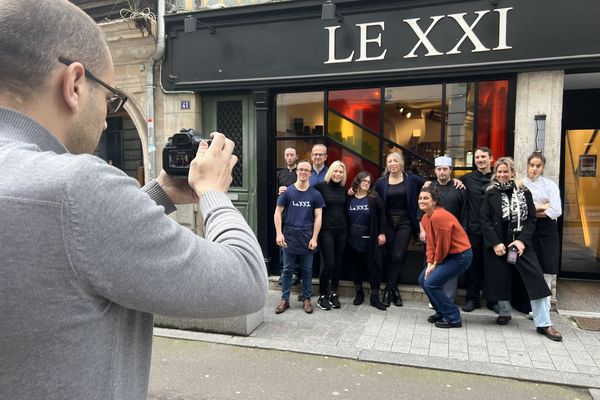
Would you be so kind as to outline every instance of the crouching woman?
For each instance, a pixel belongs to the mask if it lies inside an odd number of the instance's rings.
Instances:
[[[470,267],[472,258],[471,246],[467,235],[454,215],[444,209],[439,203],[439,194],[435,189],[429,187],[421,189],[418,200],[418,205],[424,214],[421,222],[426,232],[426,253],[427,265],[419,277],[419,281],[436,313],[428,317],[428,322],[433,323],[439,328],[455,328],[463,326],[459,309],[443,291],[443,287],[445,283],[461,274]]]

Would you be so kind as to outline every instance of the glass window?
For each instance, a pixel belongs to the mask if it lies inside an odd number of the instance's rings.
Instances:
[[[322,140],[317,141],[315,140],[279,140],[276,143],[277,152],[276,150],[276,165],[278,170],[285,168],[285,162],[284,153],[286,148],[290,147],[294,147],[297,152],[297,161],[307,160],[311,161],[311,154],[312,146],[318,143],[322,143]]]
[[[328,92],[328,106],[330,110],[335,110],[346,118],[355,122],[375,132],[379,132],[381,125],[380,117],[381,113],[381,90],[376,87],[371,89],[344,90],[332,91]]]
[[[490,148],[495,159],[506,155],[508,99],[508,81],[504,80],[502,81],[479,82],[479,88],[477,110],[477,147],[485,146]]]
[[[304,93],[284,93],[276,95],[277,136],[299,136],[312,135],[323,136],[323,128],[324,92],[306,92]]]
[[[440,152],[440,147],[442,116],[442,84],[437,85],[427,85],[385,88],[384,124],[383,131],[385,138],[402,146],[406,149],[427,159],[433,160]]]
[[[379,138],[352,122],[346,119],[339,117],[336,113],[328,112],[328,136],[340,143],[355,151],[373,162],[379,162]]]
[[[378,164],[368,161],[345,149],[340,144],[331,144],[328,149],[328,160],[339,160],[343,161],[347,169],[347,188],[351,187],[352,179],[361,171],[366,170],[371,173],[375,181],[380,176],[381,170]]]
[[[446,85],[446,119],[445,148],[444,153],[453,159],[454,167],[472,167],[472,153],[473,149],[473,130],[474,108],[474,83],[454,83]]]

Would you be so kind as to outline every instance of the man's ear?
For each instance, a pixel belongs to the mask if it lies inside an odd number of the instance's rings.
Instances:
[[[81,96],[85,77],[85,70],[82,64],[78,62],[71,63],[73,64],[68,65],[62,77],[61,82],[62,96],[66,106],[71,112],[75,113],[79,111],[80,109],[82,98]]]

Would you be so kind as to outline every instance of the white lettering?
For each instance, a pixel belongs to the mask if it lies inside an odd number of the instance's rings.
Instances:
[[[369,211],[369,206],[367,205],[358,205],[356,206],[350,206],[349,209],[351,211]]]
[[[387,50],[386,48],[379,56],[371,57],[367,57],[367,44],[371,42],[377,43],[381,48],[381,33],[378,34],[376,38],[367,39],[367,31],[368,27],[373,26],[380,26],[383,32],[385,28],[384,22],[374,22],[372,23],[356,24],[360,29],[360,57],[355,61],[362,61],[383,60],[386,54]]]
[[[452,14],[448,15],[449,17],[454,19],[459,25],[465,33],[453,49],[445,54],[457,54],[462,53],[458,49],[465,39],[468,37],[471,42],[474,46],[473,52],[479,52],[490,51],[490,49],[485,47],[478,38],[473,31],[473,29],[485,14],[489,13],[489,10],[482,11],[475,11],[478,16],[471,26],[468,25],[463,18],[466,13]]]
[[[492,49],[495,50],[504,50],[513,48],[507,45],[507,16],[508,12],[514,8],[512,7],[508,8],[496,9],[493,11],[498,12],[499,16],[499,25],[498,42],[498,46]]]
[[[442,15],[440,16],[431,16],[432,22],[426,31],[427,32],[423,32],[417,23],[421,19],[419,18],[402,20],[410,26],[419,39],[419,41],[414,47],[404,58],[410,58],[419,57],[414,53],[422,43],[426,47],[428,51],[424,56],[436,56],[443,55],[443,53],[436,50],[432,43],[431,43],[427,37],[429,33],[437,23],[440,20],[445,17]]]
[[[311,207],[311,202],[309,201],[292,201],[292,205],[296,207]]]
[[[335,31],[341,26],[331,26],[323,28],[329,31],[329,59],[323,64],[342,63],[347,63],[352,61],[354,54],[354,50],[348,57],[344,59],[336,59],[335,56],[336,51],[335,50]]]

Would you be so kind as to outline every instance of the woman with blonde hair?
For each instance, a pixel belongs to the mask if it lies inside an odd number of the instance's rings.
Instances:
[[[408,246],[414,232],[418,232],[417,208],[417,197],[426,179],[404,171],[404,157],[399,152],[393,152],[387,155],[385,174],[375,183],[375,190],[383,201],[386,214],[387,227],[386,232],[386,241],[390,264],[388,270],[387,283],[384,292],[382,302],[387,306],[393,304],[400,307],[403,303],[397,286]]]
[[[323,261],[323,267],[319,275],[320,294],[316,304],[323,310],[329,310],[333,308],[342,308],[337,293],[341,271],[342,262],[345,249],[347,234],[347,225],[345,209],[346,199],[346,191],[345,186],[347,178],[347,172],[345,164],[340,161],[334,161],[329,167],[323,181],[313,187],[321,193],[325,201],[322,218],[322,225],[319,235],[319,246]]]
[[[508,157],[502,157],[496,161],[490,187],[486,191],[481,211],[484,246],[484,289],[487,300],[498,300],[499,315],[496,321],[498,325],[507,325],[511,318],[511,293],[513,277],[521,279],[530,300],[536,331],[555,341],[561,341],[563,336],[552,326],[549,303],[547,299],[550,293],[534,250],[532,237],[536,226],[536,210],[531,193],[518,177],[513,160]]]

